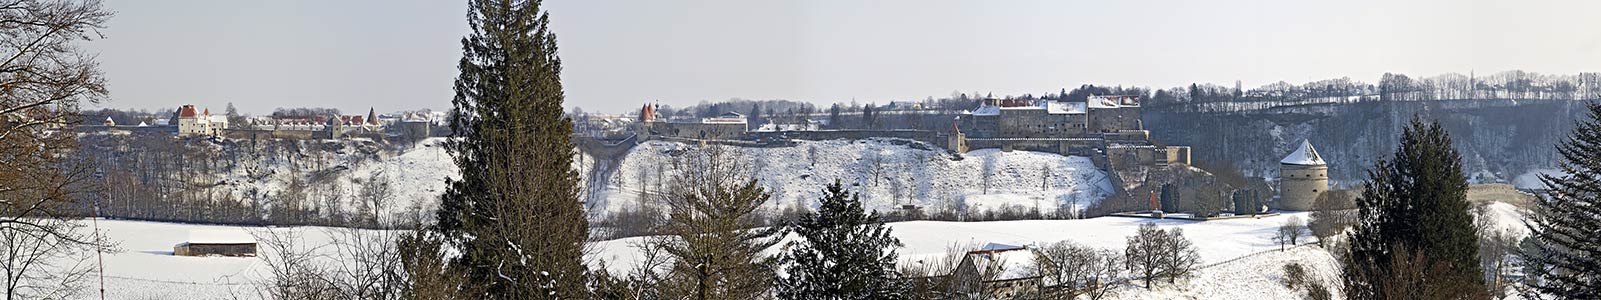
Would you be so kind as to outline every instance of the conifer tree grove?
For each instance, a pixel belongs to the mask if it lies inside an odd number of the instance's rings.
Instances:
[[[1477,252],[1478,236],[1466,197],[1467,185],[1458,154],[1445,130],[1436,122],[1425,123],[1417,116],[1404,131],[1394,158],[1378,161],[1369,172],[1370,178],[1363,183],[1365,189],[1357,202],[1361,221],[1355,226],[1345,274],[1347,296],[1351,299],[1464,299],[1486,298]]]
[[[481,294],[460,297],[486,299],[587,299],[582,249],[588,237],[587,222],[580,202],[577,174],[572,169],[571,121],[563,115],[563,95],[555,36],[549,30],[549,15],[541,11],[540,1],[470,0],[468,18],[471,32],[462,39],[463,55],[459,62],[450,122],[454,137],[445,146],[461,172],[459,180],[450,180],[441,200],[436,228],[451,246],[461,251],[451,266],[465,273],[470,289]]]
[[[1596,240],[1601,229],[1601,104],[1589,103],[1589,119],[1579,123],[1563,144],[1557,146],[1557,151],[1563,158],[1559,168],[1569,176],[1542,176],[1541,180],[1549,189],[1548,194],[1539,201],[1533,217],[1527,222],[1532,231],[1523,257],[1531,266],[1524,269],[1534,291],[1564,299],[1601,299],[1601,245],[1601,241]]]
[[[892,236],[877,213],[868,214],[864,210],[858,194],[846,192],[840,182],[836,181],[825,189],[817,212],[803,214],[792,228],[802,240],[791,243],[783,257],[787,276],[779,280],[778,296],[783,299],[905,299],[908,288],[895,272],[896,255],[893,249],[900,246],[899,240]]]

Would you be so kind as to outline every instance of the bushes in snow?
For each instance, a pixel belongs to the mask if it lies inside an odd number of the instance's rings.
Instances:
[[[1313,209],[1308,226],[1312,235],[1318,238],[1318,243],[1323,246],[1328,247],[1328,239],[1334,237],[1352,226],[1355,221],[1354,201],[1347,191],[1334,190],[1323,193],[1314,202]]]
[[[1284,277],[1283,278],[1285,286],[1292,290],[1303,289],[1307,292],[1307,298],[1317,300],[1326,300],[1331,298],[1330,292],[1322,282],[1308,277],[1308,272],[1306,267],[1299,263],[1288,263],[1283,266]]]

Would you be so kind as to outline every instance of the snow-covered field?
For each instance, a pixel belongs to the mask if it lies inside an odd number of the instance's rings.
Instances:
[[[925,221],[892,223],[894,234],[906,245],[898,251],[903,261],[942,256],[951,244],[996,243],[1019,245],[1038,245],[1067,240],[1097,247],[1121,250],[1127,236],[1132,235],[1139,224],[1153,222],[1164,228],[1182,228],[1186,236],[1196,243],[1205,264],[1215,264],[1257,253],[1261,254],[1207,268],[1195,279],[1157,295],[1201,295],[1227,296],[1242,292],[1275,294],[1273,289],[1237,289],[1228,287],[1250,284],[1239,280],[1272,280],[1284,261],[1303,261],[1313,268],[1332,263],[1324,252],[1311,248],[1279,254],[1271,238],[1272,232],[1287,216],[1202,222],[1111,217],[1089,219],[983,222],[943,222]],[[121,252],[105,255],[107,297],[113,299],[173,299],[256,298],[260,296],[257,284],[265,274],[266,266],[260,258],[192,257],[171,256],[173,246],[185,240],[195,230],[295,231],[301,234],[305,244],[314,245],[328,242],[332,233],[320,227],[265,228],[103,220],[99,224],[109,240],[120,244]],[[606,262],[612,270],[628,268],[635,251],[630,245],[643,238],[629,238],[596,243],[591,263]],[[1152,299],[1148,293],[1131,291],[1125,294]],[[79,297],[94,298],[91,291],[84,291]],[[1305,213],[1289,214],[1305,218]]]
[[[1540,178],[1541,175],[1560,177],[1565,177],[1568,175],[1559,169],[1536,169],[1519,175],[1513,179],[1512,184],[1520,189],[1528,189],[1539,190],[1548,188]]]
[[[1215,263],[1255,253],[1280,248],[1272,240],[1273,232],[1291,216],[1306,220],[1310,213],[1291,213],[1272,217],[1207,221],[1195,221],[1122,217],[1107,217],[1073,220],[1041,220],[974,222],[919,221],[891,223],[892,234],[904,244],[897,252],[904,262],[943,256],[952,245],[983,245],[989,243],[1013,245],[1040,246],[1061,241],[1070,241],[1091,246],[1121,251],[1128,236],[1132,236],[1140,225],[1147,222],[1156,224],[1163,229],[1175,228],[1182,229],[1185,236],[1195,243],[1204,263]],[[638,257],[635,245],[645,241],[644,236],[599,242],[594,262],[605,261],[608,268],[616,272],[624,271],[635,263]]]
[[[1305,292],[1292,290],[1283,285],[1283,266],[1288,263],[1300,263],[1308,269],[1308,276],[1329,286],[1338,297],[1338,264],[1330,254],[1317,246],[1305,245],[1281,252],[1272,237],[1276,228],[1292,216],[1305,220],[1310,213],[1291,213],[1272,217],[1209,221],[1164,220],[1121,217],[1106,217],[1077,220],[1049,220],[974,222],[946,222],[924,221],[892,223],[893,233],[905,245],[897,251],[903,263],[916,263],[920,260],[940,258],[953,245],[983,245],[989,243],[1016,245],[1040,246],[1061,241],[1070,241],[1095,247],[1121,251],[1128,237],[1134,234],[1140,224],[1151,222],[1164,229],[1179,229],[1197,246],[1203,265],[1194,278],[1174,284],[1160,283],[1154,291],[1145,290],[1142,280],[1115,288],[1112,299],[1301,299]],[[635,262],[637,253],[633,245],[640,243],[645,238],[626,238],[598,243],[592,264],[598,265],[602,260],[612,272],[623,272]],[[1007,261],[1008,273],[1020,272],[1027,261]],[[1013,255],[1011,259],[1027,259],[1026,255]],[[1307,237],[1308,244],[1313,238]]]
[[[1076,220],[1045,220],[978,222],[949,222],[923,221],[892,223],[893,234],[905,244],[898,250],[903,264],[943,256],[951,245],[982,245],[988,243],[1037,246],[1062,241],[1071,241],[1095,247],[1120,250],[1141,223],[1152,222],[1165,229],[1180,229],[1198,248],[1203,264],[1195,278],[1172,285],[1160,284],[1155,291],[1142,290],[1143,283],[1121,286],[1114,294],[1114,299],[1295,299],[1304,295],[1282,286],[1282,266],[1294,261],[1307,267],[1310,275],[1338,293],[1337,265],[1327,252],[1314,246],[1304,246],[1281,252],[1271,238],[1275,229],[1291,216],[1306,219],[1309,213],[1291,213],[1281,216],[1199,222],[1195,221],[1110,217]],[[117,243],[121,251],[104,255],[107,299],[255,299],[261,296],[259,283],[269,269],[260,258],[172,256],[173,246],[184,241],[195,231],[240,230],[259,234],[265,232],[296,232],[305,246],[327,244],[338,229],[319,227],[296,227],[274,228],[202,225],[114,220],[100,220],[99,225],[109,241]],[[645,239],[637,237],[598,242],[593,247],[597,251],[588,258],[592,266],[603,262],[616,273],[635,263],[637,252],[633,245]],[[1524,211],[1503,202],[1490,205],[1493,217],[1501,228],[1520,228]],[[92,275],[84,284],[89,288],[76,295],[79,299],[98,298],[92,291],[98,284]],[[336,258],[338,254],[329,249],[323,252]],[[262,255],[272,254],[263,246]]]
[[[1043,213],[1053,212],[1061,205],[1089,206],[1113,191],[1110,181],[1088,158],[1025,151],[1003,152],[992,148],[965,153],[959,161],[947,152],[931,146],[921,149],[901,140],[868,139],[863,140],[802,141],[794,147],[750,148],[728,147],[736,158],[750,167],[756,179],[773,194],[770,207],[775,209],[798,202],[813,206],[823,187],[837,179],[861,193],[868,208],[884,210],[908,204],[934,209],[964,206],[971,212],[1010,206],[1037,209]],[[641,190],[651,193],[662,190],[673,175],[673,155],[697,146],[674,142],[650,141],[636,146],[624,159],[618,173],[607,183],[607,190],[598,200],[606,211],[617,211],[639,204]]]
[[[133,221],[99,220],[99,226],[109,242],[117,243],[120,252],[104,254],[104,273],[107,299],[261,299],[257,284],[266,270],[261,259],[253,257],[189,257],[172,255],[174,245],[185,241],[193,230],[267,230],[260,228],[254,228]],[[79,299],[99,298],[93,291],[98,285],[96,274],[83,284],[90,288],[76,295]],[[278,229],[303,231],[308,242],[326,242],[329,238],[318,230],[296,229]]]
[[[1155,290],[1145,290],[1143,281],[1117,287],[1111,293],[1110,299],[1307,299],[1304,290],[1293,290],[1285,286],[1284,264],[1297,263],[1306,268],[1308,280],[1321,282],[1331,293],[1331,299],[1341,299],[1343,294],[1340,290],[1339,264],[1327,251],[1314,245],[1305,245],[1283,251],[1271,250],[1254,254],[1234,261],[1204,265],[1192,279],[1174,284],[1159,283]]]

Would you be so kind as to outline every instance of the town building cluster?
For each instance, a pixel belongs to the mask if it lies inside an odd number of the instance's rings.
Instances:
[[[244,120],[249,124],[235,124],[236,128],[231,128],[227,116],[212,116],[208,108],[197,114],[195,105],[182,105],[179,110],[176,127],[179,137],[208,136],[228,136],[231,132],[235,135],[248,135],[255,137],[263,133],[276,137],[336,138],[343,136],[377,132],[396,122],[382,122],[375,109],[370,109],[368,115],[329,115],[325,116],[309,115],[249,117]]]
[[[227,116],[215,116],[210,113],[209,109],[197,112],[195,105],[182,105],[178,110],[177,127],[179,136],[214,136],[221,135],[229,126],[229,122]]]
[[[1029,150],[1107,159],[1111,164],[1157,165],[1190,163],[1190,148],[1186,146],[1160,146],[1152,141],[1141,120],[1141,106],[1136,96],[1111,96],[1089,95],[1084,102],[1024,99],[989,99],[959,118],[957,127],[950,144],[962,150],[969,149],[998,148],[1005,150]]]
[[[741,138],[748,131],[748,120],[746,116],[735,112],[726,112],[714,117],[694,119],[668,120],[661,117],[656,111],[654,105],[647,104],[641,108],[638,119],[637,132],[648,137],[677,137],[706,140],[728,140]]]
[[[172,133],[179,137],[218,137],[247,139],[268,138],[312,139],[331,139],[364,136],[373,137],[398,134],[416,137],[429,137],[436,133],[433,128],[443,126],[444,114],[440,112],[426,111],[414,111],[391,114],[378,114],[374,107],[365,115],[310,114],[296,115],[236,116],[213,114],[209,109],[186,103],[178,107],[170,119],[160,117],[140,122],[136,125],[120,125],[109,117],[97,126],[81,126],[80,130],[136,131],[154,133]]]
[[[1190,164],[1190,148],[1186,146],[1165,146],[1153,142],[1141,122],[1141,106],[1136,96],[1092,95],[1081,101],[1068,101],[1025,99],[985,99],[974,108],[958,115],[950,127],[937,129],[915,128],[891,129],[853,129],[821,130],[823,122],[806,119],[797,124],[768,124],[752,127],[745,116],[735,112],[727,112],[714,117],[691,119],[664,119],[653,105],[647,104],[641,107],[631,126],[634,140],[669,139],[707,142],[752,143],[798,139],[811,140],[879,138],[903,138],[921,141],[959,153],[975,149],[997,148],[1005,151],[1020,150],[1047,152],[1090,157],[1103,167],[1180,164]],[[916,108],[918,106],[897,102],[896,107]]]

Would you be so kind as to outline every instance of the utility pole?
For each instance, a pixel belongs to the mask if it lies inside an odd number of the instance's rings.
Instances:
[[[101,300],[105,300],[104,266],[103,259],[104,247],[103,236],[98,226],[98,220],[101,216],[100,208],[102,199],[109,196],[110,192],[102,191],[102,197],[96,199],[94,207],[94,216],[91,220],[95,234],[97,263],[99,284],[99,292]],[[104,169],[102,168],[94,174],[102,179],[102,188],[103,189],[110,185],[104,173]]]

